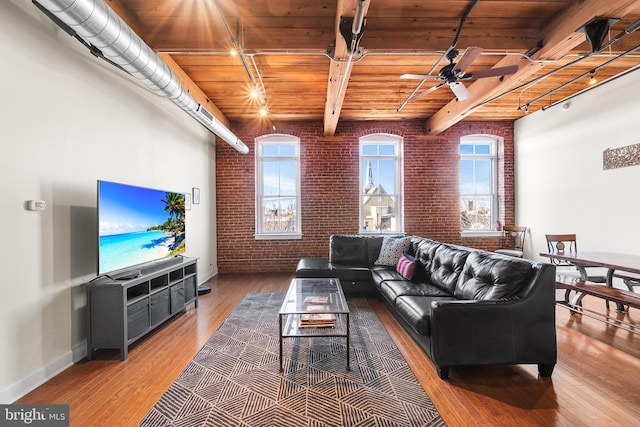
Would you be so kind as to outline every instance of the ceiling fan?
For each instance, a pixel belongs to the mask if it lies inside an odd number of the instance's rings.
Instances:
[[[442,82],[414,96],[410,96],[409,100],[413,101],[421,98],[443,86],[448,85],[458,100],[464,100],[470,97],[470,93],[461,80],[473,80],[482,78],[509,75],[514,73],[519,69],[516,65],[480,70],[469,73],[465,71],[483,51],[483,48],[473,46],[466,49],[464,54],[456,64],[454,61],[459,56],[459,51],[455,49],[451,49],[446,52],[445,58],[449,60],[449,64],[443,67],[437,75],[425,74],[403,74],[400,78],[407,79],[416,79],[424,81],[439,81]]]
[[[455,48],[457,44],[464,24],[468,16],[480,0],[473,0],[468,6],[460,20],[456,33],[452,42],[448,48],[433,66],[428,73],[424,75],[414,74],[404,74],[400,78],[409,79],[417,79],[421,80],[420,82],[404,101],[399,106],[396,111],[399,112],[407,103],[421,98],[447,84],[459,100],[465,100],[471,95],[466,87],[460,80],[474,80],[480,78],[496,76],[502,76],[515,73],[518,69],[516,65],[511,66],[482,70],[467,74],[466,70],[481,53],[483,49],[479,47],[470,47],[466,49],[464,54],[456,65],[455,61],[459,53]],[[416,95],[422,84],[430,80],[442,81],[440,83]],[[432,75],[433,72],[444,59],[448,59],[450,63],[442,68],[437,75]]]

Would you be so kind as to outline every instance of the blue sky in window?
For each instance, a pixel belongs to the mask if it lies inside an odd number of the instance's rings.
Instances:
[[[396,180],[395,161],[391,159],[379,159],[369,158],[362,160],[361,169],[361,181],[363,188],[367,183],[368,165],[371,165],[373,180],[373,185],[381,185],[387,193],[395,193],[396,189]],[[396,144],[363,144],[361,150],[362,156],[394,156],[396,153]]]
[[[292,160],[280,160],[270,161],[266,160],[262,162],[263,170],[263,195],[267,196],[280,195],[295,195],[297,186],[296,183],[296,162]]]
[[[491,191],[491,162],[488,160],[461,160],[460,165],[460,188],[461,194],[489,194]],[[474,161],[475,163],[475,180],[474,177]]]
[[[370,163],[372,171],[374,185],[381,185],[387,193],[395,193],[395,177],[396,179],[394,164],[394,160],[371,160]],[[366,159],[362,161],[361,170],[362,175],[361,178],[363,188],[367,182],[367,168],[369,163]]]

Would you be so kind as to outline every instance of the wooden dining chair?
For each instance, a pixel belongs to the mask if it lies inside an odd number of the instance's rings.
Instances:
[[[563,254],[564,253],[573,254],[577,253],[577,238],[576,234],[546,234],[547,247],[549,253]],[[574,264],[563,260],[551,259],[551,262],[557,266],[562,267],[568,267],[577,268]],[[595,275],[593,276],[587,274],[587,280],[598,283],[606,283],[606,276]],[[588,268],[591,266],[583,266]]]
[[[577,238],[576,234],[546,234],[547,247],[549,253],[562,254],[573,254],[577,253]],[[579,268],[570,262],[551,258],[550,262],[561,269],[557,269],[557,276],[566,276],[581,277],[584,275],[580,273],[580,268],[584,268],[584,273],[586,280],[597,283],[606,283],[606,276],[602,275],[589,275],[586,269],[590,266],[582,266]],[[565,300],[568,302],[570,290],[561,286],[556,286],[560,289],[565,289]],[[606,307],[609,308],[609,302],[606,300]]]
[[[503,233],[501,247],[494,252],[515,257],[522,258],[524,251],[524,245],[527,229],[527,227],[513,226],[505,226],[503,228]]]

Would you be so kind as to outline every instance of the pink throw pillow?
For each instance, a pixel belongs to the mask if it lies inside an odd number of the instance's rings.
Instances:
[[[396,268],[397,272],[401,274],[406,280],[411,280],[413,276],[415,268],[415,259],[407,254],[403,254],[399,259]]]

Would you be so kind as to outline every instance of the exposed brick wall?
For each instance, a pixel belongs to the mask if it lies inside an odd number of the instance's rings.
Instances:
[[[216,150],[217,245],[219,272],[294,271],[298,260],[303,257],[328,257],[328,237],[335,233],[357,234],[359,227],[359,138],[365,134],[388,133],[402,136],[404,143],[404,221],[406,233],[428,237],[445,242],[492,250],[500,244],[500,238],[460,238],[458,175],[458,148],[460,137],[473,134],[484,134],[500,137],[504,142],[499,149],[499,170],[505,179],[500,182],[501,223],[514,223],[513,139],[513,122],[462,122],[438,136],[426,136],[424,120],[391,122],[339,122],[335,136],[324,137],[322,122],[276,123],[277,130],[249,123],[233,123],[232,130],[250,147],[250,153],[244,157],[226,144],[218,143]],[[255,162],[254,141],[256,137],[274,133],[293,135],[301,139],[302,240],[255,240]]]

